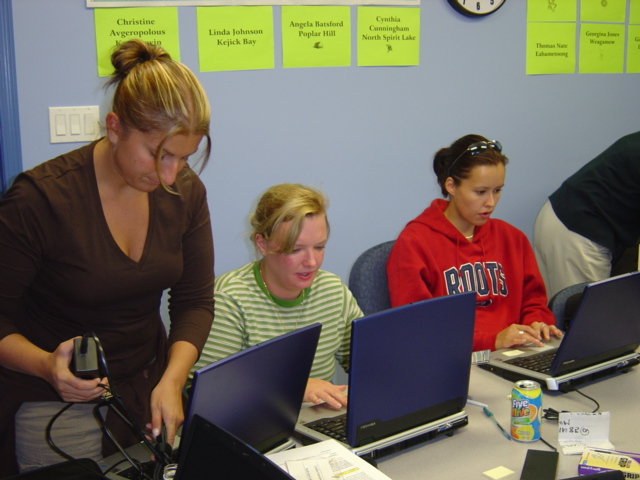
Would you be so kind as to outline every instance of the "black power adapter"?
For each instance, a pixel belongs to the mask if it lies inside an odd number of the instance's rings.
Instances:
[[[557,451],[545,451],[529,449],[527,452],[521,475],[520,480],[555,480],[556,476],[558,459],[559,455]]]
[[[81,338],[74,338],[74,346],[73,355],[70,367],[75,376],[85,379],[90,379],[99,378],[99,363],[97,347],[95,339],[91,336],[85,336]]]

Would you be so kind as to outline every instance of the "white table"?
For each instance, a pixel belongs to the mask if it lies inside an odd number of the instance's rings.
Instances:
[[[515,480],[520,478],[523,463],[528,449],[551,450],[544,442],[523,443],[506,439],[495,424],[484,414],[481,407],[468,404],[469,425],[460,429],[451,437],[443,437],[378,460],[378,468],[393,480],[425,479],[436,480],[463,479],[467,480],[486,479],[482,472],[502,465],[515,472],[511,478]],[[640,452],[640,437],[637,432],[640,425],[640,372],[636,368],[629,372],[578,387],[583,392],[599,402],[601,412],[607,411],[611,412],[610,440],[618,451]],[[513,383],[495,374],[472,366],[469,394],[474,400],[488,405],[498,421],[507,431],[510,425],[510,404],[508,399]],[[559,411],[591,412],[596,408],[594,403],[576,392],[564,393],[544,391],[543,396],[543,408],[552,408]],[[564,456],[558,444],[557,423],[543,420],[541,432],[544,439],[560,451],[557,479],[578,476],[577,466],[580,456]]]

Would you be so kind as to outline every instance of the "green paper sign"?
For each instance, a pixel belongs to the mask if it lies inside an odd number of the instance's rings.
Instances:
[[[640,73],[640,25],[630,25],[628,33],[627,69],[627,73]]]
[[[576,21],[577,17],[577,0],[527,0],[527,21]]]
[[[113,73],[113,67],[111,63],[112,52],[122,43],[135,37],[151,44],[162,46],[171,56],[175,61],[180,61],[180,54],[178,32],[178,15],[176,7],[141,7],[139,8],[94,8],[94,17],[96,41],[98,76],[102,77],[109,76]]]
[[[351,30],[350,7],[340,6],[336,7],[314,6],[282,6],[281,10],[282,26],[282,55],[284,68],[351,66]]]
[[[358,30],[357,34],[358,56],[358,66],[404,66],[419,65],[420,25],[420,8],[374,7],[358,7]]]
[[[580,20],[584,22],[616,22],[620,23],[625,22],[627,4],[627,0],[581,0],[580,5]]]
[[[576,23],[527,22],[526,54],[526,75],[549,74],[560,74],[575,73],[576,51]]]
[[[274,69],[273,15],[271,6],[234,6],[232,7],[197,7],[197,15],[199,54],[200,71],[226,71],[241,70]]]
[[[581,25],[580,36],[579,73],[623,73],[624,58],[625,25],[609,24],[592,24],[586,23]]]

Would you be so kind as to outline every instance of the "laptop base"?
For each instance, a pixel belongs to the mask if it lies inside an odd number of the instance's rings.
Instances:
[[[575,387],[607,377],[622,373],[626,373],[632,368],[640,364],[640,354],[634,353],[604,364],[593,367],[580,370],[564,375],[556,377],[548,377],[543,380],[535,376],[527,375],[526,371],[519,372],[502,369],[491,364],[477,364],[481,368],[490,371],[506,379],[514,381],[525,380],[532,380],[538,382],[543,389],[558,391],[565,393],[572,391]]]
[[[408,437],[403,439],[396,439],[395,436],[383,439],[361,447],[352,447],[342,442],[347,448],[360,457],[370,462],[375,459],[379,459],[427,442],[444,435],[451,437],[458,429],[468,425],[468,415],[464,411],[454,416],[416,428],[417,433],[412,435],[400,434]],[[295,436],[303,445],[308,445],[322,441],[318,438],[311,438],[296,429]]]

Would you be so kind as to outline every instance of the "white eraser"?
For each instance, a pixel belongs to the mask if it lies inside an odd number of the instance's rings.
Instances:
[[[490,479],[495,480],[505,480],[511,477],[515,473],[508,468],[501,466],[489,470],[482,473]]]

